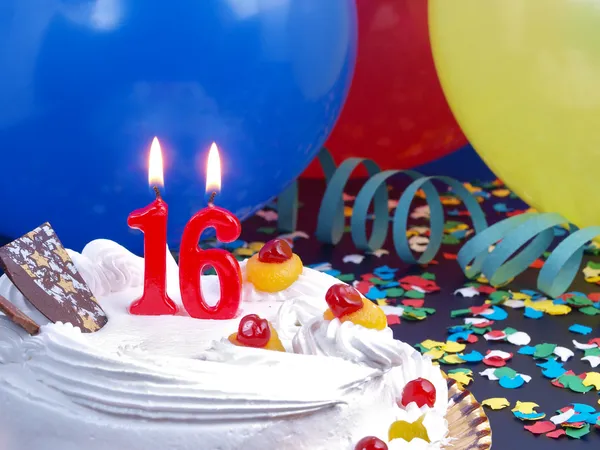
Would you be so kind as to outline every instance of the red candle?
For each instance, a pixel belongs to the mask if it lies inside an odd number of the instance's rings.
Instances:
[[[211,227],[215,229],[217,239],[222,242],[231,242],[237,239],[241,232],[241,224],[238,218],[228,211],[212,204],[212,200],[220,188],[220,163],[217,146],[213,142],[209,154],[207,168],[207,193],[212,193],[208,208],[203,209],[193,216],[184,229],[180,250],[180,287],[183,304],[190,316],[195,318],[224,320],[234,318],[239,308],[241,297],[242,278],[239,264],[232,254],[222,249],[201,250],[197,244],[203,231]],[[201,275],[203,268],[211,266],[215,269],[220,285],[220,298],[214,306],[207,304],[203,296],[201,286]]]
[[[128,218],[128,225],[132,228],[141,230],[144,234],[144,260],[145,264],[144,279],[144,290],[142,296],[130,305],[130,313],[137,315],[171,315],[177,313],[177,306],[168,296],[166,290],[166,247],[168,205],[162,200],[158,187],[163,185],[162,153],[158,139],[155,137],[151,146],[149,162],[149,184],[154,187],[156,198],[152,203],[131,213]]]

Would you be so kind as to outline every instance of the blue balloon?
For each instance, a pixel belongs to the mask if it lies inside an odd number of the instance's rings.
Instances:
[[[66,246],[79,249],[91,239],[103,237],[115,240],[137,252],[143,248],[140,232],[129,229],[126,223],[128,213],[153,201],[147,178],[148,152],[154,135],[161,141],[165,164],[165,185],[163,196],[169,205],[168,244],[177,247],[184,227],[193,214],[206,205],[205,184],[206,158],[212,141],[219,145],[223,171],[222,190],[215,204],[231,209],[242,221],[283,190],[311,162],[332,129],[349,88],[356,55],[356,11],[352,0],[71,0],[3,0],[0,9],[0,187],[1,192],[0,235],[19,236],[49,220]]]

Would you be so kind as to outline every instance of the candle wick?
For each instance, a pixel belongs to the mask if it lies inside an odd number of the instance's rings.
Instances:
[[[208,204],[212,206],[214,202],[214,200],[217,194],[216,191],[213,191],[210,196],[208,202]]]
[[[154,192],[155,190],[156,195],[156,199],[160,199],[162,198],[161,195],[160,191],[158,187],[158,186],[155,185],[153,188]]]

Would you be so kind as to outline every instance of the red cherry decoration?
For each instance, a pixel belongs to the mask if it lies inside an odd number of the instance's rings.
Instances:
[[[325,297],[326,301],[334,316],[338,318],[350,314],[359,310],[363,307],[363,302],[362,297],[358,291],[353,287],[343,283],[337,284],[330,287],[327,292]]]
[[[401,406],[406,407],[409,403],[415,402],[419,408],[425,405],[432,407],[434,406],[436,399],[436,390],[434,385],[428,380],[421,378],[417,378],[417,379],[410,381],[405,387],[402,394]]]
[[[268,321],[265,319],[261,319],[257,314],[252,314],[245,316],[241,320],[238,329],[237,340],[245,346],[259,348],[264,348],[270,340],[271,332]]]
[[[388,446],[385,442],[378,438],[373,436],[369,436],[360,440],[355,446],[355,450],[388,450]]]
[[[259,252],[258,257],[259,261],[266,263],[282,263],[292,258],[293,254],[292,249],[287,241],[283,239],[273,239],[264,245]]]

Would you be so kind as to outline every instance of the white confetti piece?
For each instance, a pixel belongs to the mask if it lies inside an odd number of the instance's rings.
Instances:
[[[351,254],[343,257],[343,261],[344,263],[348,263],[361,264],[365,257],[364,255],[356,254]]]
[[[562,362],[566,362],[570,358],[574,356],[574,352],[566,347],[561,347],[559,346],[554,349],[554,354],[559,357],[559,358]]]
[[[499,357],[505,360],[512,358],[512,354],[504,351],[498,350],[492,350],[484,356],[486,357],[484,358]]]
[[[270,222],[279,220],[278,219],[278,214],[276,211],[266,210],[260,210],[255,214],[260,217],[261,217],[267,221]]]
[[[479,291],[478,291],[473,287],[464,287],[466,288],[462,288],[455,290],[454,295],[460,296],[468,298],[471,298],[479,295]]]
[[[402,316],[404,309],[402,306],[382,305],[380,307],[386,315],[395,315]]]
[[[554,416],[550,418],[550,421],[556,425],[562,424],[572,417],[576,413],[574,409],[570,409],[565,412]]]
[[[414,219],[425,218],[430,218],[430,210],[429,205],[425,205],[417,207],[416,207],[412,213],[411,213],[410,217]]]
[[[518,331],[507,336],[507,341],[515,345],[522,346],[527,345],[531,342],[531,338],[527,333]]]
[[[505,340],[506,336],[507,335],[501,335],[499,336],[488,333],[487,332],[484,336],[484,337],[486,340],[487,341],[501,341]]]
[[[411,249],[412,250],[417,253],[422,253],[426,250],[429,243],[429,238],[425,236],[412,236],[409,240],[409,245]]]
[[[369,254],[371,254],[379,258],[382,256],[388,255],[389,253],[389,251],[384,249],[378,249],[373,252],[369,252]]]
[[[500,379],[494,375],[496,368],[487,368],[489,369],[485,369],[483,372],[479,372],[480,375],[487,378],[492,381],[496,381]]]
[[[527,383],[529,383],[531,381],[532,377],[528,375],[520,373],[519,375],[520,375],[523,380]]]
[[[525,306],[525,301],[523,300],[517,300],[509,299],[511,300],[506,300],[502,305],[513,309],[517,309],[524,308]]]
[[[600,365],[600,356],[586,356],[588,357],[583,357],[582,360],[587,361],[589,362],[592,368],[595,368]]]
[[[464,320],[465,324],[469,324],[476,325],[484,323],[489,322],[489,320],[485,318],[475,318],[471,317],[469,318],[465,318]]]
[[[576,348],[580,350],[585,350],[593,348],[595,348],[598,346],[595,344],[587,344],[581,343],[575,340],[572,341]]]
[[[475,314],[478,315],[484,315],[482,316],[493,314],[494,312],[494,310],[490,308],[490,309],[483,310],[482,312]]]

